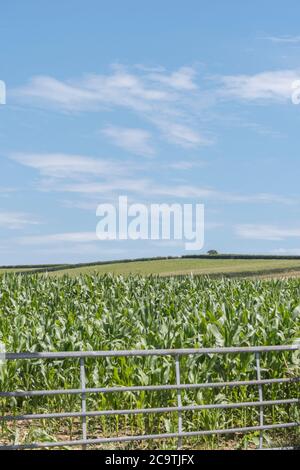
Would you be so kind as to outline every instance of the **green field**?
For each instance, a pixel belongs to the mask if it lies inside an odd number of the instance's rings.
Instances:
[[[6,351],[51,351],[210,347],[291,344],[300,337],[300,279],[279,280],[215,279],[188,276],[183,278],[134,276],[89,275],[56,277],[36,275],[19,276],[6,274],[0,277],[0,340],[5,346]],[[88,387],[147,385],[175,383],[174,360],[169,357],[127,358],[90,359],[86,361]],[[0,369],[0,391],[72,388],[79,388],[79,364],[77,360],[35,361],[6,362]],[[194,383],[237,380],[252,380],[256,378],[255,357],[249,354],[230,356],[189,356],[181,360],[182,383]],[[164,413],[159,415],[108,417],[88,418],[89,438],[139,433],[176,432],[178,424],[176,413]],[[20,422],[0,424],[0,443],[43,441],[80,438],[80,420],[70,419],[25,423]],[[176,406],[177,395],[174,391],[106,394],[87,394],[87,410],[119,409]],[[259,421],[259,407],[250,409],[205,410],[197,413],[183,412],[185,431],[258,425]],[[80,411],[80,396],[70,395],[57,396],[10,399],[0,398],[0,414],[33,413]],[[254,401],[258,399],[257,387],[217,388],[181,392],[184,405]],[[262,354],[261,361],[263,378],[299,377],[300,358],[297,353]],[[199,437],[184,442],[184,448],[246,447],[257,443],[257,433],[243,436],[217,437]],[[265,407],[265,424],[300,421],[299,408],[296,404]],[[299,397],[299,383],[264,385],[264,399],[269,400]],[[299,443],[299,433],[289,430],[268,432],[265,437],[271,439],[268,445]],[[150,448],[176,448],[176,440],[149,443]],[[125,444],[124,448],[133,448],[134,444]]]
[[[50,273],[55,276],[66,274],[73,276],[80,274],[105,274],[107,273],[127,275],[133,274],[146,275],[158,275],[162,276],[194,274],[201,275],[239,275],[243,274],[248,275],[259,274],[278,273],[292,271],[299,271],[300,276],[300,260],[261,260],[249,259],[251,260],[235,259],[166,259],[162,260],[124,262],[109,264],[103,264],[95,266],[85,266],[57,271]]]
[[[272,276],[277,277],[281,275],[288,276],[289,274],[294,277],[300,276],[300,259],[246,259],[196,258],[171,258],[167,259],[137,260],[110,262],[103,262],[87,264],[71,265],[28,266],[8,267],[0,268],[0,274],[9,273],[21,273],[28,274],[35,272],[40,274],[48,272],[52,276],[56,276],[69,275],[73,277],[83,274],[106,274],[110,273],[116,275],[140,275],[177,276],[194,274],[194,275],[225,276],[229,277]]]

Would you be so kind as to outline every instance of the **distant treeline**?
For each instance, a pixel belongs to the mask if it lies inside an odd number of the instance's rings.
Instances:
[[[69,264],[57,265],[53,265],[37,266],[37,269],[30,270],[30,269],[23,272],[25,274],[38,273],[58,271],[63,270],[67,270],[79,268],[90,267],[104,265],[108,265],[122,263],[140,262],[149,261],[154,261],[172,259],[180,259],[180,256],[176,257],[169,256],[167,257],[155,257],[149,258],[127,259],[115,260],[105,261],[101,261],[86,263]],[[34,266],[23,266],[23,268],[34,268]]]
[[[264,260],[300,260],[300,255],[260,255],[238,254],[220,254],[212,255],[206,254],[202,254],[200,255],[184,255],[180,257],[184,259],[188,258],[199,259],[197,258],[207,259],[243,259]]]
[[[1,266],[0,265],[0,270],[5,269],[9,270],[10,269],[19,269],[42,268],[54,267],[65,266],[65,264],[38,264],[36,265],[13,265],[5,266],[7,265]]]

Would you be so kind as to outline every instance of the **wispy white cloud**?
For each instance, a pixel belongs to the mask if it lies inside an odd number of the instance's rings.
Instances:
[[[69,82],[63,82],[49,76],[34,76],[29,82],[29,83],[12,91],[11,94],[17,98],[34,103],[47,106],[51,105],[67,111],[76,110],[86,110],[94,107],[97,101],[94,93],[86,87],[81,86],[81,84],[76,85]]]
[[[97,109],[109,106],[119,106],[141,111],[145,111],[150,110],[152,105],[161,102],[166,102],[174,100],[175,96],[169,91],[152,86],[147,80],[145,76],[140,76],[136,74],[128,72],[124,67],[119,66],[114,68],[111,74],[87,75],[81,79],[61,81],[53,77],[47,76],[37,76],[32,78],[29,83],[13,91],[13,95],[31,102],[46,106],[51,105],[66,111],[90,110]]]
[[[59,80],[53,77],[45,76],[32,77],[29,83],[12,91],[10,95],[19,101],[48,108],[53,108],[65,112],[95,111],[100,110],[105,111],[118,108],[125,108],[136,113],[147,122],[155,126],[168,141],[176,145],[187,147],[196,147],[207,144],[207,140],[199,130],[195,130],[195,122],[199,121],[199,107],[195,106],[195,101],[201,101],[196,80],[196,70],[191,67],[182,67],[170,73],[162,68],[155,71],[148,71],[140,67],[134,67],[130,68],[119,65],[113,65],[111,73],[106,74],[88,75],[76,80]],[[118,136],[118,140],[124,149],[132,148],[139,153],[145,148],[148,155],[154,152],[145,131],[135,129],[135,134],[128,134],[129,128],[126,135],[122,134]]]
[[[272,254],[281,255],[286,255],[293,256],[291,255],[298,256],[300,255],[300,248],[289,248],[291,249],[283,248],[278,248],[280,249],[272,250]]]
[[[292,89],[293,83],[300,79],[300,69],[298,70],[267,71],[253,75],[240,75],[224,76],[220,79],[222,85],[218,95],[229,98],[235,98],[247,101],[262,100],[279,101],[277,102],[291,101]]]
[[[156,81],[173,88],[181,90],[196,90],[198,87],[194,80],[196,76],[195,70],[191,67],[181,67],[180,69],[170,74],[166,74],[165,71],[162,71],[151,73],[148,76],[149,79]]]
[[[235,227],[236,234],[241,238],[256,240],[281,241],[290,238],[300,238],[300,228],[289,228],[279,227],[271,225],[263,225],[247,224],[239,225]]]
[[[178,160],[180,161],[176,161],[168,163],[167,167],[172,169],[181,171],[190,170],[195,168],[199,168],[205,166],[205,162],[201,161],[189,160]]]
[[[52,190],[64,192],[76,193],[86,195],[96,195],[121,194],[134,194],[148,199],[150,194],[152,198],[176,198],[176,200],[185,199],[191,199],[219,201],[223,203],[244,204],[295,204],[296,201],[283,196],[265,193],[249,194],[242,194],[220,191],[216,189],[186,184],[157,184],[154,180],[143,178],[129,179],[123,178],[113,178],[101,183],[96,182],[80,183],[65,183],[59,186],[55,185]]]
[[[154,121],[161,130],[166,139],[170,142],[178,145],[184,148],[194,148],[205,145],[209,145],[214,142],[203,136],[200,132],[185,124],[180,124],[175,122],[171,120],[164,120],[157,118]]]
[[[33,218],[30,214],[28,214],[21,212],[12,212],[0,211],[0,228],[4,229],[15,230],[21,229],[29,225],[38,225],[39,223],[38,221]]]
[[[79,183],[65,183],[56,188],[52,186],[52,190],[57,190],[63,192],[67,192],[85,194],[85,195],[92,194],[101,194],[106,195],[113,193],[117,194],[121,192],[128,193],[143,193],[146,187],[148,191],[151,186],[149,180],[145,179],[133,178],[120,178],[120,179],[112,177],[108,180],[101,182],[90,181],[90,182],[83,183],[77,182]]]
[[[50,234],[51,235],[26,236],[18,238],[18,243],[25,245],[36,245],[49,244],[61,242],[74,243],[88,243],[97,241],[98,239],[96,235],[96,231],[92,232],[73,232]]]
[[[274,43],[285,44],[300,44],[300,35],[293,36],[291,35],[287,35],[283,36],[267,36],[263,38]]]
[[[13,193],[17,191],[18,191],[18,189],[14,187],[1,187],[0,190],[0,194],[6,194]]]
[[[41,246],[36,248],[31,247],[32,252],[35,256],[37,254],[45,256],[51,256],[52,263],[57,261],[55,260],[66,262],[66,255],[72,255],[70,261],[74,264],[74,254],[76,259],[79,253],[80,256],[85,255],[85,256],[90,255],[91,262],[107,260],[117,256],[119,258],[128,256],[128,249],[116,248],[108,248],[107,245],[103,246],[98,239],[97,243],[89,243],[89,242],[77,244],[78,243],[51,243],[47,245],[41,242]],[[86,258],[84,262],[88,262]],[[60,254],[59,258],[56,257]]]
[[[243,203],[284,204],[290,205],[298,202],[294,199],[279,195],[270,193],[243,194],[220,191],[214,188],[187,184],[177,184],[173,180],[172,184],[159,184],[152,179],[143,177],[138,166],[126,161],[115,161],[78,155],[60,154],[39,154],[15,153],[10,155],[11,158],[21,164],[34,169],[39,172],[41,178],[37,188],[42,191],[68,193],[77,193],[85,197],[99,195],[107,199],[121,193],[146,198],[150,196],[154,197],[184,199],[194,199],[219,201],[223,203]],[[200,163],[194,161],[190,164],[182,161],[178,163],[177,169],[184,169],[191,168]],[[80,201],[83,207],[91,207],[89,201]]]
[[[0,190],[0,197],[3,198],[7,198],[11,196],[14,193],[18,192],[19,189],[15,187],[1,187]]]
[[[265,204],[295,204],[296,201],[279,195],[265,193],[247,194],[232,193],[215,189],[192,185],[170,185],[166,186],[152,185],[151,194],[170,196],[180,198],[196,198],[206,200],[212,200],[227,203],[252,204],[262,203]]]
[[[116,162],[111,159],[92,158],[88,156],[67,154],[63,153],[13,153],[9,155],[9,157],[22,165],[38,170],[41,175],[54,178],[69,178],[67,179],[75,178],[80,179],[84,176],[109,176],[119,174],[124,174],[125,169],[120,162]]]
[[[152,156],[156,153],[151,143],[151,136],[150,132],[137,128],[129,128],[110,126],[102,129],[102,134],[109,138],[114,144],[124,149],[129,152],[142,156]]]

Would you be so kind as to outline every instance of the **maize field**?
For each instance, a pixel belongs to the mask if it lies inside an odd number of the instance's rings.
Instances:
[[[0,341],[7,352],[66,351],[193,348],[233,346],[257,346],[291,344],[300,339],[300,279],[273,280],[213,279],[189,276],[178,278],[99,275],[66,276],[57,278],[48,276],[3,274],[0,278]],[[174,361],[171,357],[151,357],[138,358],[110,357],[86,360],[87,387],[176,384]],[[59,360],[10,361],[0,365],[0,389],[4,391],[73,388],[80,388],[78,360]],[[181,359],[181,383],[196,383],[255,379],[255,356],[248,354],[227,357],[213,356],[188,356]],[[177,430],[177,415],[165,413],[160,415],[103,416],[88,419],[89,431],[93,437],[142,433],[173,432]],[[0,424],[0,444],[55,440],[59,437],[70,439],[80,436],[80,421],[72,418],[67,419],[24,423],[17,422]],[[152,392],[128,392],[112,394],[88,394],[87,409],[100,410],[176,406],[176,390]],[[185,430],[224,428],[257,425],[259,409],[204,410],[195,413],[183,412]],[[80,397],[73,395],[21,398],[0,398],[0,414],[81,411]],[[257,387],[190,390],[182,392],[183,405],[214,403],[226,403],[257,400]],[[291,353],[261,355],[262,377],[266,378],[299,377],[300,360],[298,351]],[[193,437],[185,444],[187,448],[214,448],[230,446],[245,448],[257,442],[258,434],[254,433],[237,439],[214,436]],[[265,424],[282,421],[299,421],[300,409],[294,405],[278,405],[265,408]],[[299,398],[299,384],[271,384],[264,387],[264,400]],[[273,442],[299,440],[299,431],[270,432],[266,438]],[[144,443],[140,447],[176,448],[176,439],[168,442]],[[135,444],[129,443],[121,448],[133,448]]]

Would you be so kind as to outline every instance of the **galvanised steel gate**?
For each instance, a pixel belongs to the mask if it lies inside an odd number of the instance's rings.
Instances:
[[[260,347],[229,347],[217,348],[158,350],[89,351],[85,352],[52,352],[30,353],[9,353],[2,355],[6,361],[18,360],[55,359],[70,359],[79,360],[80,379],[81,387],[77,389],[44,390],[24,391],[0,391],[0,397],[29,397],[63,395],[61,394],[81,395],[81,412],[51,413],[1,416],[0,421],[20,421],[48,419],[81,418],[82,426],[82,439],[52,442],[42,442],[14,445],[0,445],[0,450],[9,450],[80,446],[84,449],[89,445],[174,438],[178,438],[178,448],[182,447],[182,439],[196,436],[245,433],[260,431],[260,436],[258,449],[263,449],[263,432],[274,429],[297,428],[300,422],[291,422],[271,424],[264,424],[264,406],[291,404],[299,405],[300,397],[274,400],[264,400],[263,386],[268,384],[299,383],[300,377],[298,376],[291,378],[285,377],[279,378],[261,379],[260,353],[281,353],[289,351],[296,351],[300,346],[296,345]],[[174,365],[176,373],[176,384],[170,384],[142,386],[91,388],[86,387],[85,359],[90,358],[155,356],[170,356],[174,358]],[[241,381],[194,383],[185,384],[181,383],[180,368],[180,357],[190,355],[207,355],[216,354],[221,355],[246,354],[252,353],[256,357],[256,379]],[[87,418],[114,415],[134,415],[152,413],[164,413],[173,412],[178,414],[178,432],[169,433],[88,439]],[[177,390],[177,406],[155,408],[87,411],[86,396],[90,393],[104,393],[154,391],[162,391],[165,390]],[[184,432],[182,413],[186,411],[195,411],[215,409],[245,408],[259,407],[259,422],[257,426],[207,430],[201,430],[189,432]],[[235,403],[223,403],[182,406],[181,390],[229,387],[242,387],[240,386],[258,387],[258,400],[254,401]]]

